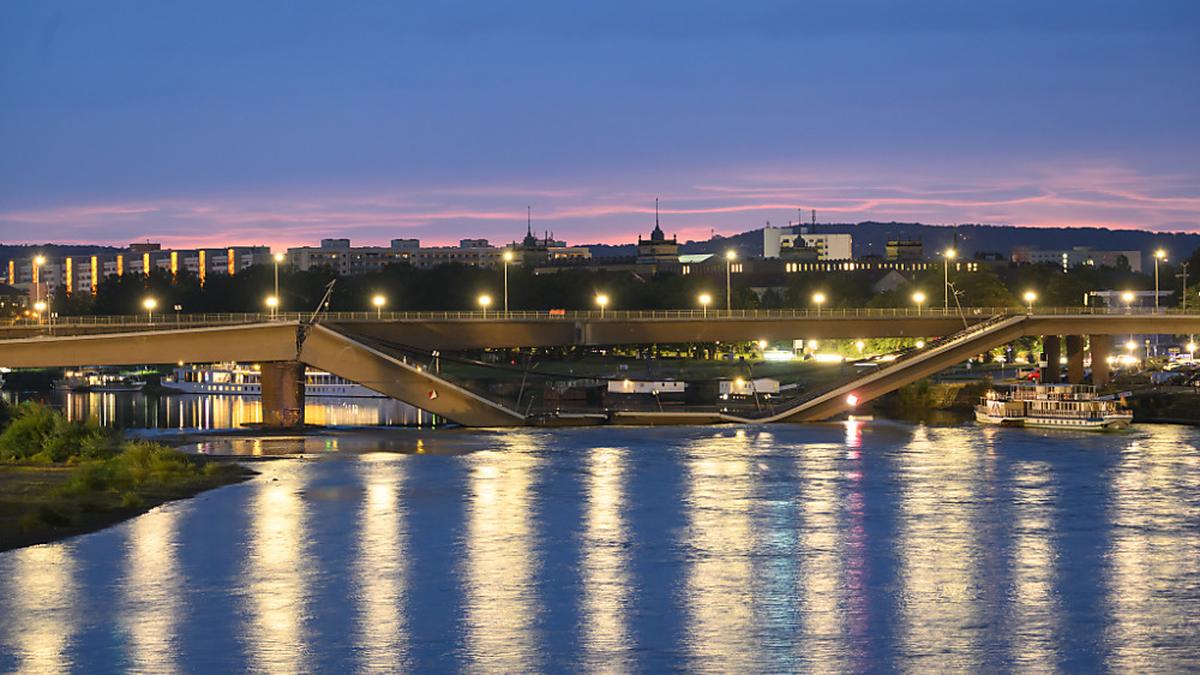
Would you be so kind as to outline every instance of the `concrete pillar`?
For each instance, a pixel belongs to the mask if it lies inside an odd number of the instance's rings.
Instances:
[[[1097,387],[1102,387],[1108,384],[1110,377],[1110,369],[1107,359],[1111,352],[1112,337],[1107,335],[1090,335],[1089,340],[1089,347],[1092,363],[1092,384]]]
[[[1084,346],[1082,336],[1076,335],[1068,335],[1064,337],[1067,355],[1067,372],[1068,382],[1072,384],[1082,384],[1084,377]]]
[[[1043,336],[1043,347],[1047,365],[1041,374],[1041,381],[1044,383],[1059,383],[1061,372],[1060,364],[1061,354],[1061,342],[1059,336],[1055,335]]]
[[[261,366],[261,395],[263,415],[263,426],[269,428],[285,428],[302,427],[305,422],[304,414],[305,392],[305,365],[297,361],[264,362]]]

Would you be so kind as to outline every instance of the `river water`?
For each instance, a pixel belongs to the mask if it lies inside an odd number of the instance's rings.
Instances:
[[[260,477],[159,508],[107,530],[52,544],[0,554],[0,671],[269,672],[451,670],[492,671],[911,671],[1175,671],[1200,669],[1200,429],[1141,425],[1124,434],[1093,435],[975,427],[926,427],[879,421],[804,426],[483,431],[406,429],[327,433],[303,438],[214,440],[195,446],[202,451],[302,455],[252,462]]]

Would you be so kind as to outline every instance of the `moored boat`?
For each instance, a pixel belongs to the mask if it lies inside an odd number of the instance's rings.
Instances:
[[[1132,412],[1119,401],[1109,397],[1098,396],[1094,387],[1085,385],[1055,384],[1018,385],[1006,394],[990,390],[975,408],[976,418],[980,423],[1004,426],[1093,431],[1119,430],[1128,427],[1132,421]]]
[[[191,394],[261,396],[261,371],[257,366],[231,363],[220,364],[180,366],[162,380],[162,387],[181,393]],[[305,375],[305,397],[382,398],[386,396],[359,384],[326,372],[308,369]]]

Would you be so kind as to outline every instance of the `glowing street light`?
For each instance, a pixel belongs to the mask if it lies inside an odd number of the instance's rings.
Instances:
[[[511,249],[507,249],[502,253],[503,271],[503,308],[506,315],[509,311],[508,269],[509,264],[514,260],[515,254]]]
[[[152,297],[148,297],[143,300],[142,305],[148,314],[148,322],[153,324],[153,312],[157,305],[157,300]]]
[[[386,303],[386,297],[381,294],[374,294],[371,300],[372,304],[376,309],[377,315],[377,319],[380,319],[382,310]]]
[[[1037,293],[1031,290],[1024,293],[1023,297],[1028,307],[1028,313],[1032,315],[1033,309],[1033,304],[1037,299]]]
[[[950,248],[943,252],[944,260],[944,307],[948,309],[949,305],[949,285],[948,276],[949,262],[957,257],[957,252],[954,248]]]
[[[488,317],[487,316],[487,311],[492,301],[491,295],[486,294],[482,294],[478,296],[477,301],[478,305],[482,308],[484,318]]]
[[[1154,254],[1155,270],[1155,291],[1154,304],[1156,313],[1158,312],[1159,306],[1159,261],[1166,262],[1166,251],[1160,248],[1156,250]]]
[[[38,301],[34,303],[34,307],[39,325],[43,320],[43,316],[47,308],[47,304],[43,301]]]
[[[1137,344],[1134,340],[1130,339],[1125,344],[1126,350],[1132,353],[1137,348]]]
[[[759,339],[757,343],[758,348],[765,351],[769,345],[768,341],[764,339]]]
[[[824,293],[818,292],[813,294],[812,299],[817,308],[817,316],[819,317],[821,313],[822,304],[826,301],[826,297]]]
[[[918,316],[920,316],[923,303],[925,302],[927,298],[924,292],[920,291],[916,291],[912,296],[912,300],[917,306],[917,312]]]
[[[265,298],[265,303],[269,310],[271,318],[275,318],[277,308],[279,304],[279,299],[277,295],[272,295]]]
[[[862,340],[857,340],[855,343],[855,347],[858,353],[861,354],[865,351],[865,342]]]
[[[609,301],[609,296],[603,293],[601,293],[596,295],[595,302],[600,309],[600,317],[604,318],[606,306],[608,305]]]
[[[44,255],[38,254],[32,260],[32,281],[34,286],[35,302],[40,300],[40,269],[47,261]]]
[[[1129,291],[1124,291],[1121,296],[1126,305],[1127,313],[1131,312],[1131,305],[1135,298],[1134,292]]]
[[[1188,353],[1193,356],[1197,349],[1197,345],[1194,341],[1190,341],[1186,344],[1185,348]]]
[[[698,296],[698,300],[702,307],[703,312],[702,316],[706,318],[707,314],[707,309],[708,305],[712,302],[712,296],[708,293],[703,293]]]
[[[732,307],[731,300],[731,270],[733,261],[737,259],[737,254],[736,250],[730,249],[725,254],[725,258],[727,262],[726,287],[726,307],[727,311],[731,311]]]

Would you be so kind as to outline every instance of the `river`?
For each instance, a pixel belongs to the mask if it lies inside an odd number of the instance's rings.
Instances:
[[[771,427],[609,428],[495,431],[408,429],[327,432],[307,437],[208,439],[190,450],[294,456],[252,462],[260,477],[159,508],[115,527],[60,542],[0,554],[0,671],[266,672],[524,671],[946,671],[1176,671],[1200,668],[1200,428],[1140,425],[1125,434],[1095,435],[956,426],[930,427],[878,421]]]

